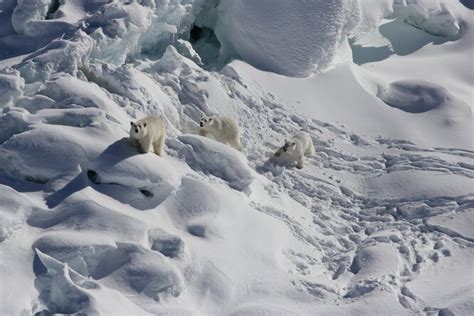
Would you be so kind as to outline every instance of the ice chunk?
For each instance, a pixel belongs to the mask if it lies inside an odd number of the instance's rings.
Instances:
[[[12,15],[12,23],[13,27],[17,33],[22,34],[24,33],[27,26],[30,21],[38,20],[42,20],[46,18],[48,12],[53,2],[52,0],[18,0],[17,6],[15,8]]]
[[[176,297],[180,295],[184,288],[184,282],[183,277],[177,268],[173,265],[171,260],[160,253],[147,250],[135,244],[125,243],[117,243],[118,248],[117,250],[127,257],[125,264],[115,271],[112,272],[107,278],[113,280],[119,284],[127,284],[130,288],[139,293],[142,293],[158,302],[162,297],[172,296]]]
[[[441,106],[450,98],[447,90],[441,86],[424,81],[416,80],[406,80],[404,81],[398,81],[391,83],[388,88],[379,92],[379,96],[384,102],[393,107],[395,107],[407,112],[414,113],[421,113],[435,109]]]
[[[460,25],[457,19],[445,4],[440,4],[434,8],[433,4],[429,5],[425,4],[422,0],[417,2],[405,4],[395,4],[394,9],[394,15],[403,17],[405,22],[430,34],[445,37],[451,39],[455,39],[459,36],[460,30]]]
[[[79,75],[80,68],[84,65],[86,59],[90,53],[94,44],[93,40],[83,32],[79,31],[74,37],[69,40],[63,39],[55,39],[43,48],[31,54],[24,59],[22,63],[19,64],[15,67],[20,71],[22,76],[28,83],[40,80],[47,80],[59,72],[64,72],[74,76]]]
[[[387,89],[378,91],[378,97],[383,100],[386,104],[406,112],[413,113],[421,113],[436,110],[434,109],[445,110],[446,120],[451,121],[452,124],[459,119],[472,114],[469,106],[454,96],[445,88],[439,85],[423,80],[413,80],[403,80],[392,82]]]
[[[160,229],[153,229],[148,232],[148,237],[151,249],[158,251],[167,257],[174,258],[179,256],[183,253],[184,243],[180,237],[175,235],[170,234]]]
[[[35,283],[40,293],[40,299],[46,306],[49,313],[62,313],[66,314],[79,313],[94,315],[115,315],[119,314],[136,315],[149,315],[132,303],[117,291],[106,288],[96,282],[86,278],[72,269],[66,264],[59,261],[36,249],[36,252],[41,262],[47,268],[47,274],[39,275]]]
[[[11,69],[7,70],[0,71],[0,109],[9,104],[9,103],[12,100],[16,97],[21,95],[23,88],[24,90],[25,83],[24,79],[21,77],[19,71]]]

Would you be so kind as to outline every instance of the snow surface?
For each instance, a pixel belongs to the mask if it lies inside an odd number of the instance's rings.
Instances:
[[[0,315],[84,314],[89,315],[472,315],[474,311],[474,239],[473,44],[474,10],[467,0],[350,0],[312,1],[176,0],[60,1],[0,0],[0,295]],[[129,122],[147,115],[161,115],[167,124],[166,155],[141,154],[128,144]],[[241,128],[243,152],[196,134],[201,115],[226,115],[237,119]],[[276,164],[271,156],[285,139],[302,130],[309,133],[317,150],[301,170]]]

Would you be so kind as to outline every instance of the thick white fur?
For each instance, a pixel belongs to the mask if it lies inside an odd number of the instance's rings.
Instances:
[[[162,119],[159,117],[148,116],[135,122],[131,122],[130,131],[130,138],[129,138],[131,145],[135,147],[139,147],[143,153],[153,152],[158,155],[162,156],[164,152],[163,150],[165,142],[166,134],[166,130],[165,125]]]
[[[225,117],[212,117],[202,116],[200,123],[199,135],[212,138],[218,141],[228,145],[240,151],[242,150],[242,146],[240,140],[240,132],[239,127],[237,123],[233,118]]]
[[[301,131],[295,134],[290,140],[286,140],[283,146],[276,151],[274,155],[284,160],[289,163],[296,164],[296,167],[299,169],[303,168],[305,156],[310,156],[315,154],[315,149],[310,135],[306,132]]]

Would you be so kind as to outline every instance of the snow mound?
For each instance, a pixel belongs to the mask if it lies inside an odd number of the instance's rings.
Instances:
[[[130,216],[121,214],[115,209],[105,207],[92,201],[83,202],[78,200],[80,193],[76,193],[70,197],[60,206],[51,211],[47,211],[39,210],[31,214],[28,218],[27,223],[32,226],[42,228],[46,228],[55,227],[55,229],[64,229],[79,230],[83,232],[101,233],[104,235],[115,237],[118,241],[125,240],[129,240],[138,242],[142,240],[146,229],[145,223]]]
[[[218,193],[212,186],[202,181],[190,178],[183,178],[181,187],[170,199],[166,201],[167,208],[171,210],[169,214],[176,226],[184,229],[194,236],[205,237],[209,235],[209,227],[217,216],[226,209],[225,204],[221,198],[215,198]]]
[[[182,135],[177,138],[185,145],[179,148],[180,152],[184,157],[191,168],[201,171],[207,174],[211,174],[226,181],[234,189],[242,191],[248,188],[253,179],[252,170],[247,166],[245,158],[240,153],[226,145],[211,139],[199,136],[189,135]]]
[[[444,105],[451,97],[448,91],[444,87],[422,80],[404,80],[391,83],[388,88],[379,92],[378,96],[387,104],[391,106],[410,113],[421,113],[436,109]]]
[[[96,189],[106,194],[113,196],[124,203],[131,204],[140,209],[148,209],[159,204],[166,199],[171,192],[178,186],[180,172],[175,172],[176,166],[170,163],[169,159],[162,158],[153,153],[141,154],[129,144],[128,138],[122,138],[111,144],[93,161],[88,165],[87,176],[94,185]]]
[[[221,53],[238,56],[247,62],[260,69],[291,76],[306,76],[316,70],[323,70],[338,60],[350,60],[351,57],[347,42],[347,37],[359,21],[359,6],[358,1],[329,0],[305,1],[265,0],[259,1],[227,0],[220,2],[218,10],[218,18],[215,31],[217,37],[222,45]]]

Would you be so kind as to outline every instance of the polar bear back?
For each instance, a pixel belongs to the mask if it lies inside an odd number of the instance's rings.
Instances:
[[[312,140],[310,135],[309,134],[309,133],[302,131],[300,131],[293,135],[292,139],[298,144],[300,145],[303,151],[313,146]]]
[[[153,139],[157,138],[161,138],[165,133],[166,127],[165,129],[165,124],[161,117],[155,116],[150,116],[143,118],[136,122],[139,123],[146,123],[147,125],[147,134]]]

